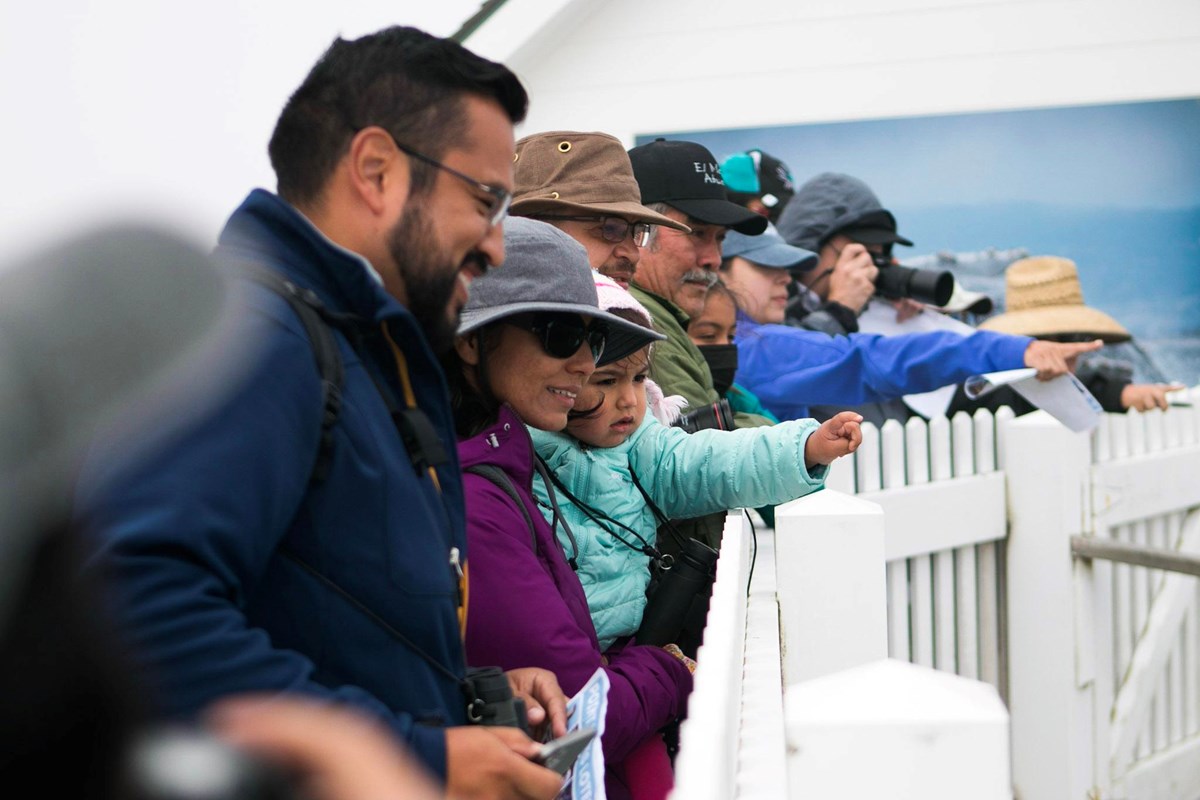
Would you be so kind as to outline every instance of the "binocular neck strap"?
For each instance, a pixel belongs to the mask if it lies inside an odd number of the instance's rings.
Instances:
[[[656,562],[662,561],[662,553],[630,526],[612,518],[581,500],[571,493],[553,472],[547,467],[539,456],[543,478],[548,478],[553,485],[550,494],[552,500],[554,495],[553,489],[557,489],[591,521],[622,544],[631,549],[643,553]],[[620,527],[639,541],[641,547],[624,538],[608,525]]]
[[[682,548],[686,539],[673,523],[656,504],[642,485],[633,467],[632,462],[627,466],[634,485],[641,494],[651,511],[662,527],[666,529],[678,545]]]
[[[569,555],[555,535],[555,539],[573,571],[578,571],[578,546],[573,531],[560,511],[547,466],[541,456],[535,454],[534,467],[546,487],[552,510],[552,521],[551,528],[553,533],[560,523],[571,545],[572,551]]]

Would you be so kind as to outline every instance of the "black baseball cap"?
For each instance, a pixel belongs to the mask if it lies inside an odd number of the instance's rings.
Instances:
[[[640,189],[642,204],[666,203],[700,222],[728,227],[742,234],[757,235],[766,230],[767,218],[729,200],[718,162],[707,148],[697,143],[659,138],[654,141],[631,149],[629,155]]]
[[[795,193],[793,178],[787,164],[757,148],[731,155],[722,162],[721,169],[729,196],[736,200],[757,200],[772,210],[780,210]]]
[[[862,244],[880,244],[885,245],[898,244],[909,246],[913,244],[910,240],[898,234],[896,230],[896,222],[894,217],[888,210],[880,209],[865,214],[852,224],[833,232],[847,237],[853,241]]]

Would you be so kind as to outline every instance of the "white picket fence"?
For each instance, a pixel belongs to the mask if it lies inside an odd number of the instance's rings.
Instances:
[[[1194,407],[1106,417],[1102,428],[1085,438],[1039,420],[1018,420],[1008,425],[1006,465],[1012,511],[1008,553],[1008,632],[1015,781],[1026,797],[1077,797],[1193,800],[1200,797],[1200,591],[1196,577],[1101,560],[1071,559],[1070,538],[1112,540],[1188,555],[1200,554],[1200,404]]]
[[[783,786],[784,772],[782,749],[743,747],[742,723],[747,724],[746,742],[783,742],[777,617],[761,616],[762,602],[752,604],[747,590],[753,559],[756,578],[762,578],[761,565],[745,511],[728,513],[703,643],[699,649],[693,692],[689,701],[688,716],[680,729],[680,750],[675,763],[676,786],[672,797],[691,800],[719,800],[756,795],[738,791],[738,766],[759,755],[758,773],[776,787]],[[764,605],[773,605],[773,592],[768,591]],[[758,597],[764,599],[759,580]],[[762,797],[779,797],[777,792]]]
[[[997,428],[1013,417],[1007,408],[995,418],[985,410],[972,417],[960,413],[953,421],[938,417],[928,423],[916,417],[904,425],[891,420],[879,430],[867,425],[862,446],[854,458],[837,462],[827,486],[879,504],[885,513],[888,607],[888,656],[989,682],[1004,694],[1001,566],[1007,526],[1004,475],[997,471]]]
[[[746,597],[747,529],[744,514],[731,515],[720,570],[739,585],[715,596],[682,742],[677,797],[785,797],[787,755],[780,737],[783,687],[887,656],[988,683],[1006,700],[1011,716],[1013,790],[1021,800],[1200,798],[1200,582],[1191,576],[1071,556],[1071,537],[1094,537],[1200,555],[1200,403],[1194,407],[1107,417],[1100,431],[1075,435],[1044,414],[960,417],[869,429],[859,454],[836,465],[824,491],[778,510],[777,531],[760,534],[754,585]]]

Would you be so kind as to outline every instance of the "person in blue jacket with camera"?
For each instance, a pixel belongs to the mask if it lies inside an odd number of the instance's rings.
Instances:
[[[827,336],[783,324],[793,270],[811,268],[815,263],[812,252],[787,244],[772,228],[759,236],[746,236],[730,230],[724,242],[720,275],[738,300],[736,379],[781,420],[806,418],[811,404],[855,405],[934,389],[961,381],[974,374],[1025,367],[1035,367],[1043,380],[1068,372],[1079,354],[1099,348],[1103,342],[1057,343],[980,331],[966,337],[952,332],[933,332],[896,336],[858,333],[841,336]]]

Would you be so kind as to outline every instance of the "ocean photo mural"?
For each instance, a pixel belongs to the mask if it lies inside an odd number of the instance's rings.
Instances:
[[[989,293],[1002,311],[1004,266],[1022,255],[1057,255],[1076,262],[1087,305],[1106,311],[1129,329],[1148,359],[1133,358],[1141,380],[1173,379],[1192,385],[1200,384],[1200,99],[707,131],[657,131],[637,137],[638,145],[659,136],[703,142],[720,161],[732,153],[757,147],[788,164],[798,186],[821,171],[844,172],[864,180],[896,216],[900,233],[915,242],[912,248],[897,247],[895,254],[903,264],[951,269],[966,287]]]

